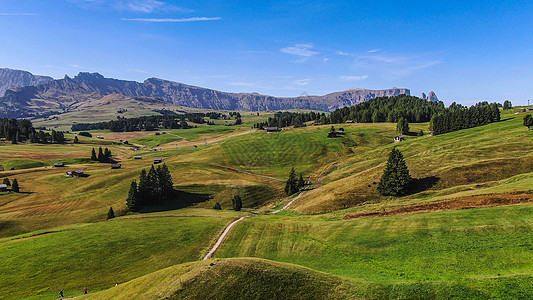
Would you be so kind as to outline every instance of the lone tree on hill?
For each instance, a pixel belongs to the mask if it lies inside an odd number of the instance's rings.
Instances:
[[[527,129],[530,130],[530,127],[533,126],[533,118],[531,114],[527,114],[524,118],[523,121],[523,125],[529,128]]]
[[[377,187],[377,191],[382,195],[387,196],[397,196],[404,195],[407,191],[408,187],[411,183],[412,179],[407,166],[405,162],[404,158],[401,152],[395,148],[393,148],[390,153],[389,156],[385,171]]]
[[[110,207],[108,211],[107,218],[108,220],[114,218],[115,218],[115,214],[112,207]]]
[[[512,105],[511,101],[507,100],[505,102],[504,100],[503,109],[511,109],[513,108]]]
[[[16,193],[20,192],[19,184],[18,183],[17,179],[13,179],[13,180],[12,184],[11,189],[13,192],[18,192]]]
[[[233,209],[236,211],[240,211],[242,208],[242,197],[241,199],[240,195],[235,195],[232,200]]]
[[[299,191],[299,182],[296,176],[296,174],[294,168],[295,167],[293,167],[290,172],[289,177],[286,183],[285,189],[285,193],[289,196]]]
[[[397,123],[397,132],[401,133],[402,134],[408,134],[410,131],[409,125],[407,119],[406,119],[402,117],[402,118],[399,119]]]

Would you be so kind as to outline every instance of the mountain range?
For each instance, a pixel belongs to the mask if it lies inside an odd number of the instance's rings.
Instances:
[[[5,91],[11,88],[38,85],[54,79],[48,76],[34,75],[32,73],[25,71],[6,68],[0,68],[0,95],[4,95]]]
[[[331,111],[341,107],[350,106],[381,96],[395,96],[401,94],[410,94],[410,89],[396,88],[381,90],[357,89],[351,89],[319,96],[283,97],[277,97],[255,93],[229,93],[151,77],[143,82],[130,81],[107,78],[97,73],[90,73],[82,72],[72,78],[66,75],[63,79],[51,80],[46,77],[34,77],[34,84],[28,86],[27,81],[20,81],[14,72],[6,72],[6,79],[0,79],[3,82],[17,83],[22,86],[7,89],[4,96],[0,98],[0,117],[16,118],[45,116],[51,113],[62,113],[75,110],[89,100],[100,99],[106,95],[117,94],[140,99],[156,99],[177,105],[195,108],[226,110],[255,111],[267,111],[291,109],[308,109],[324,111]]]

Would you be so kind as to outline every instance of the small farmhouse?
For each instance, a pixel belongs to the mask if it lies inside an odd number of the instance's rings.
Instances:
[[[279,132],[283,130],[282,129],[278,127],[266,127],[263,129],[267,131],[267,133]]]
[[[398,143],[405,140],[405,137],[404,137],[400,135],[399,136],[395,136],[394,138],[394,142],[397,143]]]
[[[104,136],[98,136],[95,138],[100,139],[104,139]]]
[[[348,120],[344,123],[354,123],[354,121],[352,120]]]
[[[140,160],[144,158],[141,156],[134,156],[133,158],[137,160]]]
[[[156,164],[163,162],[163,159],[161,158],[154,158],[153,163]]]
[[[326,137],[331,138],[336,138],[337,136],[337,132],[335,131],[330,131],[329,133],[328,131],[328,136]]]
[[[56,167],[65,167],[65,163],[54,163],[53,166]]]
[[[116,164],[111,164],[111,169],[120,169],[121,168],[121,164],[115,163]]]
[[[85,171],[83,170],[76,170],[74,171],[68,171],[66,172],[67,176],[74,177],[84,177],[85,175]]]
[[[0,184],[0,192],[4,192],[7,191],[7,185],[5,184]]]

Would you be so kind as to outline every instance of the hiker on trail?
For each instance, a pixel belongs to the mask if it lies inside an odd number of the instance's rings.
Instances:
[[[84,294],[87,294],[87,287],[84,287],[83,290]]]
[[[62,300],[64,296],[63,292],[63,289],[61,289],[59,293],[61,298]]]

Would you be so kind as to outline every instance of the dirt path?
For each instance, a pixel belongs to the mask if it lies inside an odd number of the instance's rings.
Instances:
[[[238,223],[245,219],[245,218],[252,217],[254,216],[244,216],[234,221],[227,226],[221,235],[218,239],[216,243],[206,256],[204,256],[202,260],[207,260],[211,258],[214,253],[222,243],[225,238],[231,229],[233,227]],[[280,209],[277,210],[269,214],[276,214],[286,209],[296,200],[301,197],[304,193],[304,191],[297,196]]]

